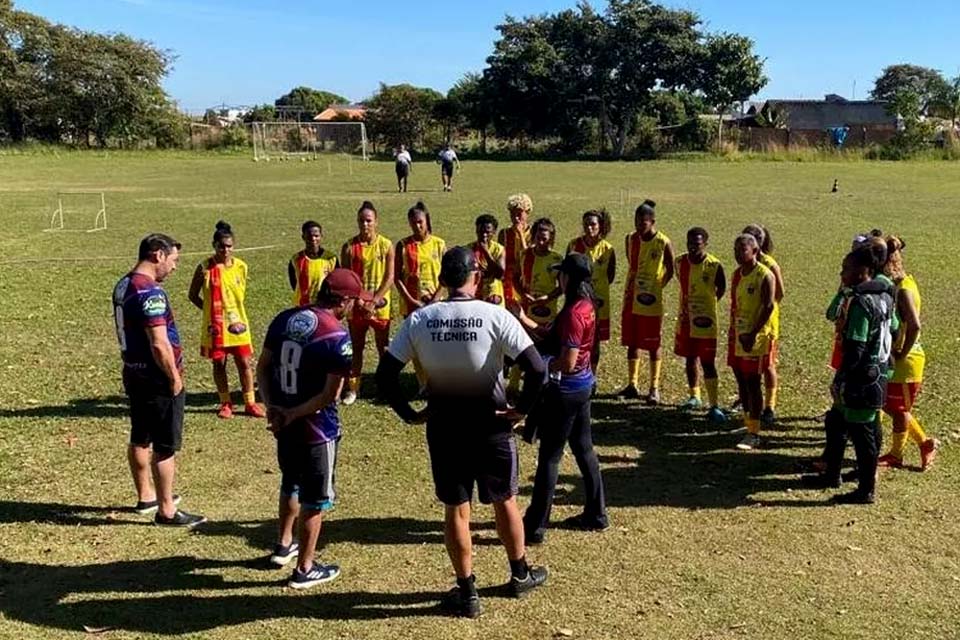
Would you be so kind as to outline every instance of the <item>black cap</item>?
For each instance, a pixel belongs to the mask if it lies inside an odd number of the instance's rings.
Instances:
[[[583,254],[573,252],[566,255],[562,262],[556,265],[551,266],[550,269],[556,271],[564,273],[573,278],[578,279],[587,279],[591,277],[592,273],[592,265],[588,257]]]
[[[469,247],[461,246],[455,246],[447,251],[442,257],[440,279],[443,284],[448,287],[459,287],[465,283],[470,273],[478,271],[479,267],[475,255]]]

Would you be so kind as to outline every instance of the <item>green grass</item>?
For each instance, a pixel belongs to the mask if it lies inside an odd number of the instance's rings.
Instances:
[[[417,165],[408,195],[394,194],[391,165],[343,161],[256,164],[241,156],[91,153],[0,156],[0,638],[81,637],[84,626],[112,628],[107,637],[154,637],[184,634],[207,638],[297,637],[384,638],[551,638],[563,628],[578,638],[799,638],[955,637],[960,627],[958,537],[957,385],[953,366],[960,355],[955,218],[960,197],[960,164],[652,162],[647,164],[467,162],[452,194],[441,194],[434,166]],[[746,223],[760,220],[773,230],[788,289],[783,308],[781,428],[770,433],[762,450],[747,454],[732,451],[737,435],[680,414],[671,405],[684,399],[682,364],[667,355],[662,389],[669,406],[654,410],[603,398],[594,404],[595,437],[602,460],[613,527],[599,536],[556,530],[530,556],[553,571],[548,587],[518,602],[487,592],[485,616],[475,623],[438,617],[434,599],[452,582],[421,429],[402,425],[386,408],[363,401],[343,411],[344,439],[338,477],[341,502],[324,527],[322,556],[343,566],[340,580],[301,596],[280,586],[287,572],[264,571],[260,562],[272,542],[278,481],[272,438],[256,420],[216,421],[209,367],[198,355],[198,312],[185,300],[190,273],[207,249],[216,219],[233,223],[238,247],[272,246],[243,255],[250,265],[249,311],[258,342],[272,316],[289,301],[284,264],[299,245],[299,224],[308,217],[322,221],[330,248],[352,235],[358,202],[369,197],[380,207],[383,232],[396,241],[406,231],[405,210],[419,197],[431,207],[435,231],[450,244],[471,240],[473,217],[490,210],[505,221],[505,197],[521,189],[532,195],[536,214],[554,218],[564,243],[578,232],[580,212],[602,205],[615,213],[615,247],[631,224],[629,209],[645,196],[657,200],[660,226],[680,248],[687,227],[702,224],[712,233],[712,249],[731,268],[733,235]],[[904,471],[883,473],[879,504],[871,508],[825,506],[829,493],[799,489],[796,468],[820,446],[817,416],[826,408],[831,327],[821,316],[837,282],[840,261],[853,233],[873,227],[900,231],[908,241],[906,261],[921,285],[929,376],[917,411],[928,431],[946,442],[936,468],[926,474]],[[137,241],[149,230],[165,230],[182,240],[187,257],[167,284],[186,345],[189,406],[178,484],[186,508],[208,514],[211,524],[194,533],[161,530],[124,510],[134,499],[123,455],[128,431],[109,298],[113,283],[132,265]],[[109,231],[44,233],[59,190],[106,190]],[[476,571],[484,590],[504,582],[508,570],[487,508],[477,508]],[[578,475],[570,457],[564,460],[555,519],[574,514],[581,502]],[[624,383],[625,361],[615,341],[605,350],[600,392],[611,393]],[[536,451],[522,446],[522,504],[528,499]],[[79,230],[91,225],[95,208],[67,211],[66,225]],[[670,285],[665,335],[670,343],[677,289]],[[732,376],[722,370],[722,395],[733,395]],[[835,177],[841,193],[828,193]]]

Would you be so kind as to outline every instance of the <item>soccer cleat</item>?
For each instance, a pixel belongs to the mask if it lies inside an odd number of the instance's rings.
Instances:
[[[759,446],[760,440],[759,436],[755,434],[747,433],[741,441],[736,446],[737,449],[746,451],[750,451]]]
[[[655,388],[651,388],[648,395],[645,400],[645,404],[648,406],[658,406],[660,403],[660,397],[659,390]]]
[[[632,384],[628,384],[625,388],[618,392],[617,396],[626,399],[635,399],[640,397],[640,392],[636,386]]]
[[[191,514],[178,509],[172,517],[168,517],[162,516],[159,512],[155,516],[155,524],[164,526],[181,527],[190,529],[207,521],[206,516]]]
[[[301,590],[310,588],[336,579],[340,574],[340,568],[336,565],[323,565],[315,563],[311,568],[306,571],[302,571],[298,568],[295,568],[288,583],[289,588]]]
[[[832,503],[840,505],[849,504],[861,504],[866,505],[875,503],[875,496],[873,492],[865,493],[859,490],[855,490],[850,492],[834,496],[831,500]]]
[[[776,414],[774,410],[770,407],[763,408],[760,418],[761,426],[765,428],[770,428],[774,426],[776,422]]]
[[[903,464],[902,458],[896,456],[890,453],[882,455],[878,458],[877,463],[878,467],[893,468],[901,468]]]
[[[228,402],[229,403],[222,403],[217,414],[218,418],[223,419],[230,419],[234,416],[232,404]]]
[[[469,594],[464,594],[459,586],[455,586],[443,596],[440,603],[440,608],[456,617],[475,618],[479,617],[483,613],[478,594],[474,591]]]
[[[702,407],[702,403],[701,399],[694,396],[690,396],[685,402],[680,405],[680,409],[686,411],[691,411],[699,409]]]
[[[355,403],[357,399],[357,393],[351,390],[346,390],[341,396],[340,402],[345,406],[349,406]]]
[[[548,571],[546,567],[536,567],[528,566],[527,575],[521,580],[512,575],[508,586],[508,590],[511,596],[518,598],[522,597],[532,590],[546,582],[548,575]]]
[[[708,421],[713,424],[717,425],[726,424],[728,420],[727,415],[718,407],[712,407],[709,411],[707,415]]]
[[[245,405],[244,413],[248,416],[256,418],[266,418],[266,413],[263,407],[256,403]]]
[[[928,469],[932,464],[936,457],[939,446],[939,441],[933,438],[928,438],[920,445],[921,465],[921,470],[924,471]]]
[[[134,508],[135,512],[140,515],[147,515],[158,510],[159,506],[159,500],[156,499],[151,501],[139,501]],[[173,495],[173,505],[179,505],[181,498],[179,495]]]
[[[299,550],[299,544],[295,541],[286,546],[276,544],[274,550],[269,559],[271,563],[279,567],[284,567],[292,560],[297,557]]]

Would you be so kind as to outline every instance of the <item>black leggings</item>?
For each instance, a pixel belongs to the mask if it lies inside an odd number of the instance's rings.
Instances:
[[[582,520],[587,527],[606,528],[607,520],[603,485],[598,458],[593,446],[591,429],[590,400],[592,392],[590,388],[574,393],[561,393],[556,385],[550,385],[542,399],[543,414],[539,418],[538,434],[540,438],[538,462],[531,502],[524,515],[524,522],[527,533],[542,534],[548,526],[559,472],[559,465],[565,446],[568,441],[584,481],[585,505]]]

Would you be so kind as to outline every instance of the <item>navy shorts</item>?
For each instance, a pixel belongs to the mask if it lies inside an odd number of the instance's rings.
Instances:
[[[427,421],[427,440],[436,494],[438,499],[446,505],[455,506],[471,501],[475,485],[480,502],[484,504],[503,502],[518,494],[518,453],[515,439],[508,425],[502,425],[493,430],[469,424],[461,415],[459,419],[452,417],[447,419],[437,416]]]
[[[288,497],[297,496],[302,509],[326,511],[333,508],[336,496],[335,489],[335,472],[339,443],[339,439],[323,443],[313,444],[304,443],[300,437],[285,436],[277,439],[277,456],[281,474],[281,494]]]
[[[441,166],[441,171],[443,176],[453,177],[454,173],[454,163],[450,162],[443,162]]]
[[[135,392],[129,394],[131,423],[130,444],[143,447],[151,446],[156,454],[165,457],[173,455],[181,449],[185,406],[185,389],[176,396],[160,393],[143,393]]]
[[[395,171],[398,178],[407,178],[409,174],[410,170],[410,164],[401,162],[395,162]]]

